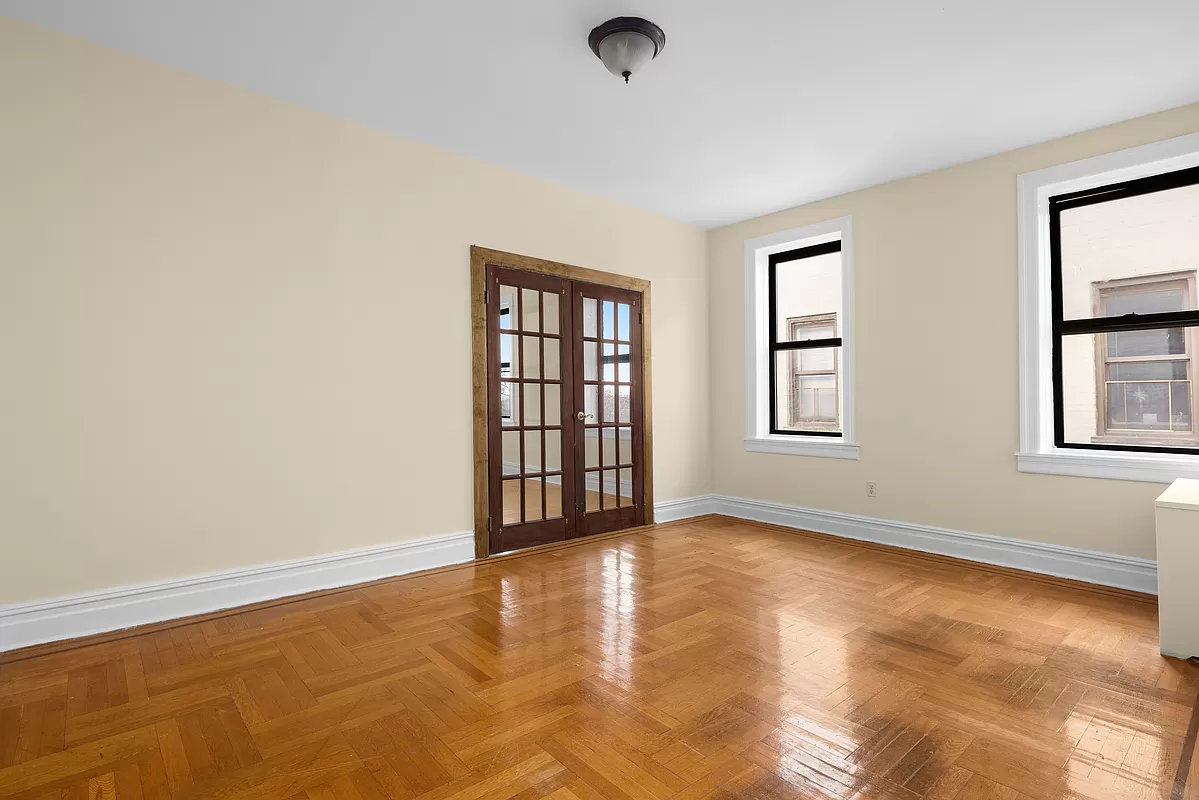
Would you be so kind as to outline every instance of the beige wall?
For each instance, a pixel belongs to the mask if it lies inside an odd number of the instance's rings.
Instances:
[[[704,231],[15,21],[0,20],[0,505],[0,604],[126,585],[468,530],[472,527],[469,248],[473,243],[652,280],[657,499],[670,500],[709,492],[707,305]]]
[[[1016,177],[1021,173],[1199,130],[1199,105],[1194,105],[785,211],[709,232],[712,363],[712,454],[714,491],[726,494],[1145,557],[1154,557],[1154,498],[1165,488],[1155,484],[1017,473],[1018,426],[1017,237]],[[743,326],[743,242],[747,239],[842,216],[853,216],[854,248],[856,426],[862,454],[859,461],[751,453],[744,451]],[[878,498],[866,498],[865,481],[878,482]],[[921,353],[922,367],[914,368],[909,353]]]

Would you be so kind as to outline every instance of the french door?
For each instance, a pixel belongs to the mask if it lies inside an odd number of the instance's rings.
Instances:
[[[642,322],[639,292],[489,265],[486,272],[488,430],[489,552],[496,553],[639,525],[643,519],[643,475]]]

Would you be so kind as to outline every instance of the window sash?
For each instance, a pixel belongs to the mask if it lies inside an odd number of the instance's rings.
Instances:
[[[1063,336],[1094,334],[1103,354],[1096,360],[1105,371],[1107,363],[1164,360],[1189,360],[1196,351],[1191,341],[1199,328],[1199,310],[1145,314],[1132,313],[1117,317],[1096,317],[1064,320],[1061,238],[1061,213],[1065,210],[1192,185],[1199,183],[1199,166],[1050,197],[1048,205],[1049,219],[1053,405],[1053,444],[1059,448],[1158,453],[1199,454],[1199,434],[1196,430],[1195,393],[1191,392],[1191,431],[1152,431],[1166,440],[1178,439],[1178,445],[1134,444],[1119,436],[1136,429],[1117,429],[1120,433],[1108,433],[1106,375],[1097,375],[1097,389],[1102,386],[1102,397],[1097,393],[1097,419],[1100,427],[1095,438],[1113,437],[1113,441],[1072,442],[1065,439],[1063,367]],[[1106,354],[1106,334],[1157,330],[1185,327],[1186,354],[1143,357],[1116,357],[1109,360]],[[1135,278],[1112,282],[1141,287]],[[1145,275],[1142,282],[1149,283],[1161,280],[1161,276]],[[1168,277],[1171,282],[1179,279],[1176,274]],[[1188,368],[1188,379],[1194,377]],[[1099,314],[1098,302],[1094,313]]]
[[[834,358],[834,371],[822,371],[818,373],[800,372],[796,369],[797,361],[794,351],[821,348],[841,348],[843,343],[842,337],[838,336],[816,339],[778,342],[778,320],[776,274],[777,265],[811,257],[842,251],[842,243],[840,239],[787,251],[771,254],[768,260],[768,360],[769,384],[769,429],[771,434],[803,436],[843,437],[843,430],[821,430],[817,429],[791,430],[779,426],[777,359],[776,353],[792,351],[788,396],[793,397],[797,375],[836,374]],[[836,332],[837,317],[837,313],[813,315],[813,319],[822,319],[821,325],[827,326],[831,320]],[[840,376],[835,379],[838,409],[840,408]],[[841,426],[840,411],[832,424],[835,429]],[[821,420],[813,420],[811,424],[820,426]]]

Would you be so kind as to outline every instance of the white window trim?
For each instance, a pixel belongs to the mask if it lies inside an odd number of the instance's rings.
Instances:
[[[1053,412],[1051,302],[1050,291],[1049,200],[1051,196],[1173,171],[1199,165],[1199,133],[1197,133],[1019,175],[1018,182],[1020,381],[1020,448],[1017,454],[1017,469],[1022,472],[1167,483],[1177,478],[1199,478],[1199,455],[1107,452],[1055,447],[1053,440]]]
[[[854,431],[854,376],[852,268],[853,257],[851,217],[847,216],[745,241],[745,388],[746,430],[744,443],[746,451],[857,460],[860,454]],[[838,324],[841,334],[842,437],[769,434],[769,391],[768,280],[769,256],[776,253],[840,239],[841,243],[842,306]]]

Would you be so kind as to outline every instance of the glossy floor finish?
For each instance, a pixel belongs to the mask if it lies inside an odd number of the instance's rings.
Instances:
[[[936,798],[1196,798],[1191,724],[1199,683],[1199,667],[1158,656],[1154,605],[1150,603],[719,518],[712,518],[556,550],[393,581],[0,665],[0,797],[175,798],[219,797],[480,800],[487,798]]]

